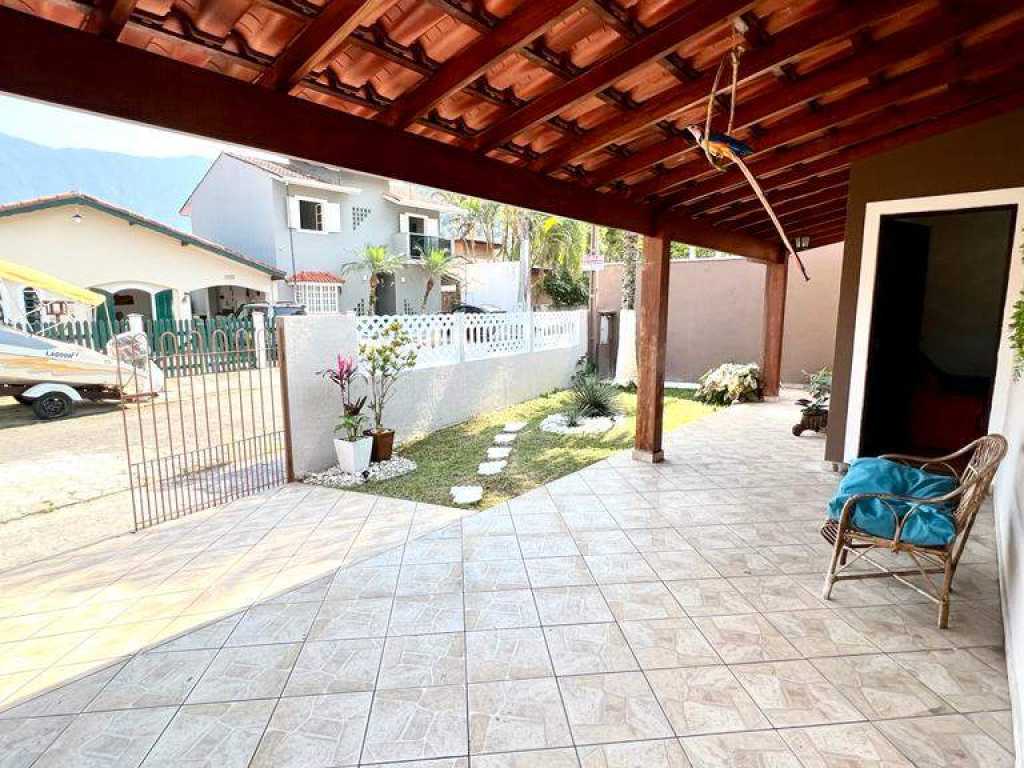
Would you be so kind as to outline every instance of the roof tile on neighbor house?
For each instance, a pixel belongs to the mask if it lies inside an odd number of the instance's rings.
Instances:
[[[293,283],[316,283],[343,284],[345,281],[343,277],[327,271],[299,271],[287,278],[288,282]]]
[[[285,273],[213,241],[203,238],[149,218],[128,209],[90,195],[78,192],[68,192],[29,199],[7,204],[0,205],[0,218],[65,205],[76,205],[89,207],[109,214],[177,240],[183,245],[192,245],[266,273],[274,279],[284,279]]]

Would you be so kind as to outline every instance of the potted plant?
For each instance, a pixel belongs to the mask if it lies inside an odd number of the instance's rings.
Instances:
[[[362,429],[366,418],[358,414],[345,414],[340,419],[335,429],[336,433],[343,433],[343,437],[334,439],[335,450],[339,466],[345,472],[356,475],[360,475],[367,471],[370,465],[373,442],[372,437],[362,434]]]
[[[353,358],[338,354],[335,367],[322,370],[317,372],[321,377],[337,386],[340,392],[344,415],[359,415],[367,399],[366,395],[359,398],[353,398],[352,387],[355,380],[360,374],[357,361]]]
[[[801,421],[791,429],[795,437],[800,436],[804,431],[811,430],[818,432],[824,431],[827,426],[832,380],[832,370],[826,367],[812,374],[807,374],[809,382],[808,387],[810,398],[802,398],[796,401],[797,405],[801,406]]]
[[[372,460],[376,462],[389,460],[392,456],[394,440],[394,431],[384,427],[383,416],[385,406],[394,394],[394,387],[401,373],[415,366],[417,357],[416,345],[397,319],[359,344],[359,353],[364,363],[369,383],[369,403],[373,416],[373,427],[366,432],[373,437],[373,449]]]

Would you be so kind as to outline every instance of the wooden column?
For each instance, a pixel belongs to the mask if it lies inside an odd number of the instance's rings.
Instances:
[[[778,397],[780,389],[784,322],[788,272],[788,257],[780,264],[766,264],[766,274],[764,296],[763,353],[762,371],[764,380],[764,396],[769,397]]]
[[[663,458],[662,441],[664,384],[665,376],[670,251],[670,239],[662,236],[644,236],[643,260],[640,268],[639,305],[637,309],[637,388],[637,405],[634,459],[649,462],[660,462]]]

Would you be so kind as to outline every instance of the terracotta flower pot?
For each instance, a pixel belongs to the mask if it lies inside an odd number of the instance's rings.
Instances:
[[[393,430],[383,429],[381,430],[366,430],[364,434],[373,437],[373,443],[371,461],[376,462],[388,461],[392,458],[395,432]]]

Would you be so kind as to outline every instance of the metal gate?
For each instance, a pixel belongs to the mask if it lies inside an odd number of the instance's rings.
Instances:
[[[153,349],[144,336],[129,337],[117,345],[120,360],[133,359],[122,368],[132,371],[122,383],[122,412],[135,530],[146,528],[273,487],[286,481],[286,446],[279,353],[274,330],[260,327],[236,330],[234,335],[218,329],[210,334],[167,332],[157,337]]]

